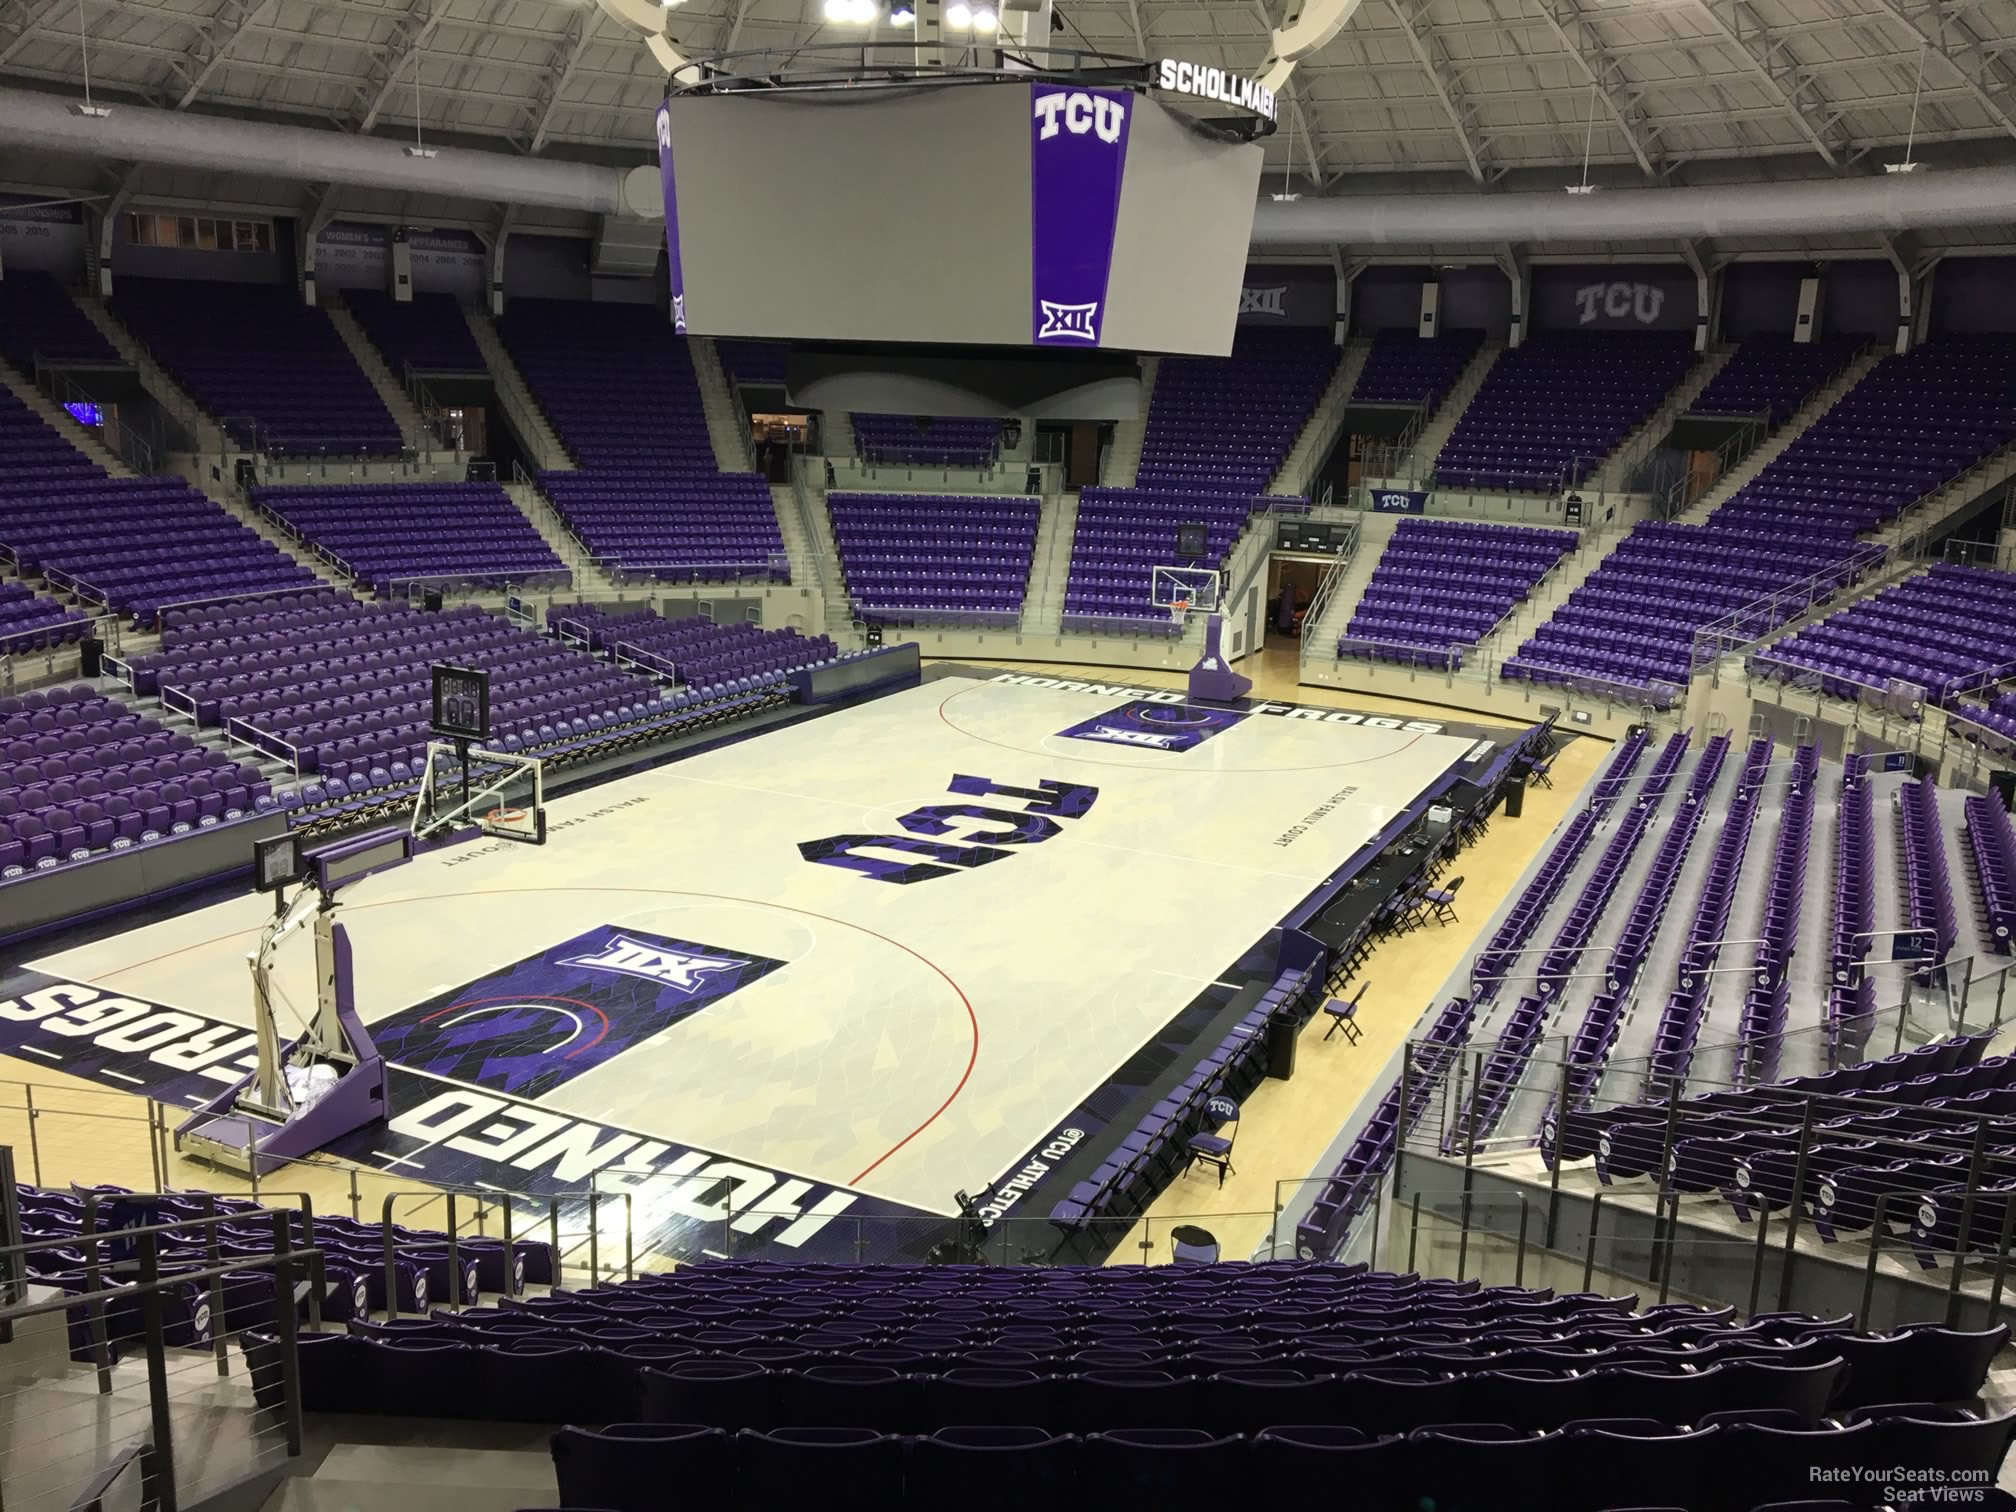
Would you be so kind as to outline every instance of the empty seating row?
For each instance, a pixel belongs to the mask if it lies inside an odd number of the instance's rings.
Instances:
[[[566,566],[500,485],[490,482],[264,486],[251,489],[252,504],[381,598],[404,593],[415,583],[435,587],[560,587],[572,581]]]

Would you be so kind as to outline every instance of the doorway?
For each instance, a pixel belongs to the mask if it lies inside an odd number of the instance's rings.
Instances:
[[[1299,642],[1305,617],[1328,564],[1306,559],[1276,555],[1270,559],[1267,583],[1266,623],[1265,644],[1291,646]]]

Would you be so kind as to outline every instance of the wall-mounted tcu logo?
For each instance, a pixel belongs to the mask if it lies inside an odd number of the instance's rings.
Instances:
[[[1106,144],[1119,144],[1126,115],[1126,101],[1121,98],[1075,91],[1037,96],[1033,103],[1035,117],[1043,121],[1037,140],[1046,141],[1056,137],[1061,129],[1075,136],[1091,133]]]
[[[799,850],[806,861],[854,870],[875,881],[905,884],[946,876],[1008,857],[1011,847],[1040,843],[1060,833],[1059,819],[1084,818],[1097,798],[1097,788],[1042,779],[1035,789],[998,784],[986,777],[955,775],[948,790],[962,796],[1018,799],[1027,806],[1021,810],[971,803],[927,805],[903,816],[896,821],[908,834],[890,835],[845,834],[800,843]],[[926,836],[956,836],[952,841],[917,838]],[[866,852],[893,852],[910,860]]]
[[[1575,297],[1579,313],[1579,323],[1587,325],[1602,317],[1613,320],[1634,319],[1641,324],[1650,325],[1658,322],[1667,292],[1658,286],[1639,282],[1620,282],[1584,286],[1577,290]]]

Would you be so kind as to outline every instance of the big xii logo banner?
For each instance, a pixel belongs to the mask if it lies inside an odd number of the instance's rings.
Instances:
[[[1033,84],[1032,89],[1032,340],[1037,345],[1097,346],[1101,340],[1133,98],[1128,92]]]

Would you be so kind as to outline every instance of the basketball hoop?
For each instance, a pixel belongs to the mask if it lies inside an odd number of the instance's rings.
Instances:
[[[1179,598],[1172,601],[1171,606],[1172,614],[1179,615],[1187,614],[1190,604],[1188,598]]]
[[[497,808],[489,811],[485,818],[488,824],[501,827],[515,827],[523,824],[527,816],[525,810],[514,808]]]

